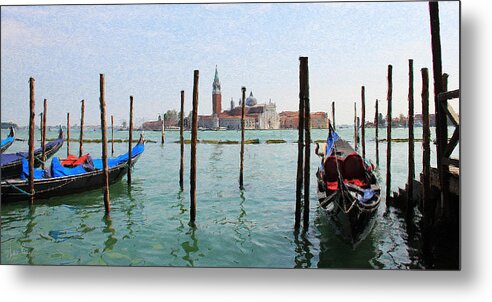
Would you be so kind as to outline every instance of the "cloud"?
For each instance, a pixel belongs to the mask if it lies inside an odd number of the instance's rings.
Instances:
[[[9,43],[16,44],[22,41],[29,41],[32,46],[39,46],[43,43],[43,38],[39,31],[21,22],[14,20],[10,19],[3,19],[1,22],[1,29],[2,43]]]

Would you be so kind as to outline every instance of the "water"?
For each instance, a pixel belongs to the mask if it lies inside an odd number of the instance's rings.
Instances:
[[[283,144],[245,145],[244,193],[238,189],[240,145],[199,144],[197,148],[197,218],[196,228],[189,226],[189,164],[190,146],[185,144],[185,185],[183,193],[179,189],[179,144],[173,142],[179,140],[179,131],[166,131],[166,144],[147,143],[145,151],[134,168],[132,185],[128,186],[125,179],[110,188],[111,218],[104,218],[103,194],[100,190],[40,201],[30,208],[25,202],[1,205],[1,264],[169,266],[234,267],[270,267],[375,268],[400,269],[425,267],[419,247],[418,233],[408,232],[404,217],[395,209],[386,209],[384,203],[380,207],[375,227],[368,237],[354,249],[336,235],[336,231],[317,207],[315,172],[320,161],[312,152],[311,172],[310,224],[308,230],[297,234],[293,232],[294,217],[297,150],[297,130],[273,130],[269,131],[246,131],[246,138],[288,140]],[[393,143],[392,177],[394,190],[406,183],[407,163],[407,143]],[[240,131],[199,131],[199,139],[240,140]],[[375,160],[374,129],[367,129],[366,152],[369,159]],[[380,182],[384,189],[385,143],[380,143]],[[101,154],[101,144],[86,143],[83,150],[96,157]],[[415,143],[416,173],[422,171],[421,144]],[[7,152],[26,150],[27,142],[16,141]],[[326,130],[312,130],[312,140],[326,139]],[[160,142],[160,132],[145,132],[145,138]],[[115,144],[115,155],[127,152],[127,143]],[[341,136],[349,140],[353,137],[352,128],[338,130]],[[393,129],[393,137],[405,138],[407,129]],[[86,138],[100,138],[100,131],[85,131]],[[115,132],[115,138],[127,138],[128,132]],[[16,137],[27,138],[27,131],[19,130]],[[71,151],[78,152],[78,144],[71,142]],[[56,155],[65,157],[66,145]],[[416,128],[416,137],[421,137],[421,128]],[[386,136],[384,129],[380,129],[380,139]],[[48,137],[56,137],[56,131],[48,132]],[[433,145],[432,160],[435,166],[435,149]],[[71,130],[72,137],[78,136],[77,131]],[[190,138],[190,132],[185,132],[185,138]],[[8,130],[2,130],[3,138]]]

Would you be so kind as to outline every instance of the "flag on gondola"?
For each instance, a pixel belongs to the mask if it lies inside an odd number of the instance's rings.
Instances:
[[[338,134],[333,130],[330,128],[329,134],[327,140],[326,152],[326,156],[329,156],[334,145],[334,144],[339,138]]]

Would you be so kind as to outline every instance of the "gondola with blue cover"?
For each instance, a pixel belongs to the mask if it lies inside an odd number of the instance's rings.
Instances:
[[[18,153],[0,154],[1,176],[1,180],[8,179],[17,178],[21,176],[22,170],[22,161],[28,159],[28,152],[16,152]],[[54,155],[62,146],[64,141],[64,136],[63,131],[60,127],[58,138],[55,140],[46,144],[45,147],[45,155],[46,159],[47,159]],[[42,148],[39,148],[34,151],[35,160],[34,161],[34,166],[37,167],[41,166],[42,162]]]
[[[34,188],[36,200],[41,199],[48,199],[52,197],[84,192],[104,187],[103,170],[103,164],[102,159],[93,159],[86,154],[83,161],[73,166],[68,166],[64,165],[64,161],[57,158],[53,158],[49,169],[35,169],[34,176]],[[2,180],[1,185],[1,192],[2,202],[9,202],[25,200],[29,199],[28,186],[28,180],[29,172],[26,159],[23,162],[23,171],[19,179]],[[113,184],[121,179],[127,173],[128,167],[129,152],[114,158],[108,158],[109,185]],[[144,139],[142,133],[138,142],[132,149],[132,166],[136,163],[138,159],[144,151]]]
[[[321,164],[316,174],[318,182],[318,197],[321,208],[341,231],[342,236],[349,240],[354,246],[363,240],[370,233],[375,221],[374,217],[380,204],[380,189],[374,171],[374,165],[367,163],[345,140],[341,139],[330,125],[328,138],[326,143],[316,145],[316,154],[321,157]]]

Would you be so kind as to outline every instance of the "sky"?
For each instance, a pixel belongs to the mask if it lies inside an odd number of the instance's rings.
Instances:
[[[1,118],[4,123],[10,121],[27,126],[29,113],[29,77],[35,78],[36,115],[41,112],[43,98],[48,100],[47,125],[66,124],[66,113],[70,112],[72,125],[79,124],[80,100],[85,99],[85,125],[100,125],[99,100],[99,74],[105,74],[107,115],[114,115],[116,125],[129,118],[129,95],[134,96],[134,112],[137,125],[147,120],[155,120],[159,114],[171,109],[179,109],[181,89],[185,91],[185,111],[190,112],[194,70],[199,70],[199,114],[210,114],[212,110],[212,84],[216,65],[222,87],[222,109],[229,109],[231,97],[237,105],[243,85],[262,103],[271,100],[277,104],[277,112],[298,110],[299,80],[299,56],[309,57],[309,74],[311,111],[331,112],[331,102],[336,101],[336,124],[351,124],[353,120],[353,105],[356,101],[360,113],[361,85],[366,87],[366,119],[373,120],[375,99],[380,99],[379,110],[386,115],[387,71],[389,63],[393,66],[393,116],[407,112],[408,78],[408,59],[414,59],[415,111],[421,113],[421,68],[427,66],[432,80],[432,58],[428,2],[380,2],[348,3],[189,4],[32,6],[1,6]],[[439,2],[443,71],[449,74],[449,90],[459,88],[459,2]],[[431,98],[431,112],[435,109]]]

